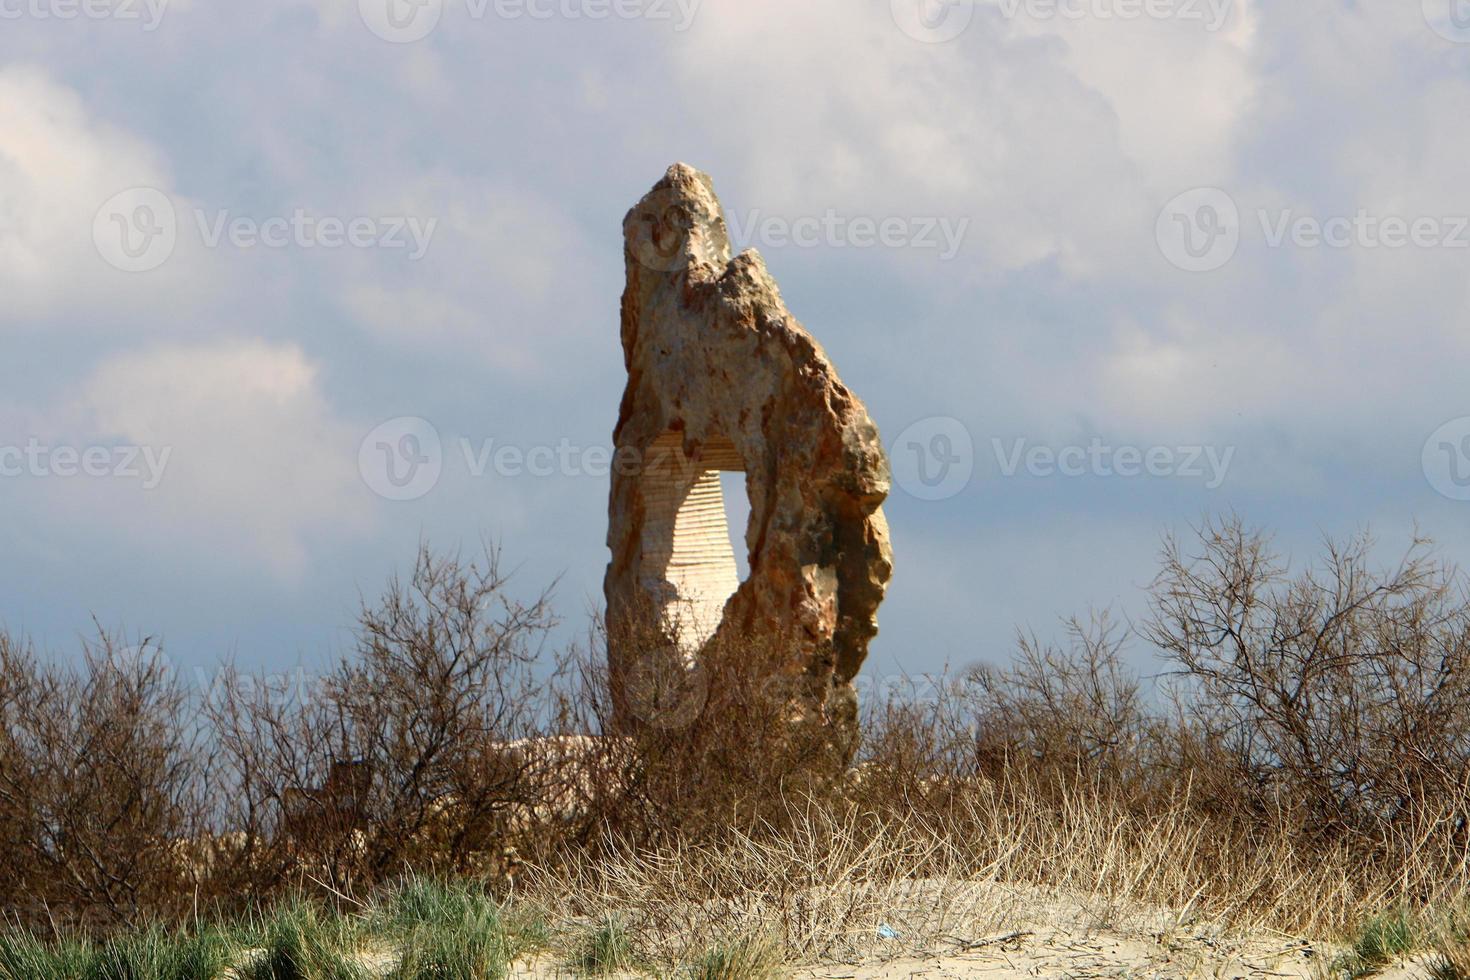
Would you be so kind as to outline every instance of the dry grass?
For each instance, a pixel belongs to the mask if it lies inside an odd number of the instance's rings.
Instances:
[[[1230,520],[1202,528],[1194,545],[1167,542],[1150,618],[1130,635],[1102,617],[1077,621],[1065,648],[1023,638],[1013,664],[965,673],[927,698],[879,697],[864,705],[864,743],[851,770],[820,725],[790,725],[789,685],[768,683],[783,657],[779,638],[704,650],[693,710],[605,736],[611,699],[599,649],[544,661],[548,601],[513,602],[494,559],[475,565],[424,554],[414,575],[362,610],[357,648],[331,671],[311,701],[291,702],[233,673],[202,714],[151,657],[119,660],[105,637],[77,671],[50,666],[21,644],[0,635],[0,864],[0,899],[11,921],[57,938],[190,922],[201,912],[226,919],[300,893],[343,915],[409,874],[456,876],[497,901],[550,910],[547,943],[586,973],[641,965],[759,973],[774,958],[805,961],[930,952],[1049,917],[1081,915],[1088,930],[1145,917],[1157,933],[1260,929],[1350,940],[1393,909],[1421,918],[1464,906],[1470,874],[1470,605],[1460,573],[1431,562],[1418,542],[1398,565],[1372,568],[1366,538],[1330,548],[1320,565],[1290,576],[1263,537]],[[505,957],[490,908],[479,904],[458,921],[485,940],[454,953],[429,932],[398,940],[415,961],[492,974]],[[1128,637],[1146,636],[1174,669],[1166,698],[1151,698],[1122,655]],[[1464,944],[1452,928],[1440,936],[1440,960],[1453,965]]]
[[[524,894],[557,904],[575,921],[597,922],[615,914],[625,919],[637,961],[662,964],[687,962],[732,936],[764,935],[788,961],[857,961],[874,956],[935,955],[974,939],[1068,916],[1079,932],[1135,926],[1153,935],[1175,930],[1241,933],[1256,930],[1330,938],[1369,909],[1383,908],[1388,882],[1365,882],[1346,851],[1335,859],[1319,851],[1297,852],[1288,838],[1255,848],[1213,836],[1214,828],[1200,823],[1186,798],[1142,821],[1101,790],[1081,786],[1062,798],[988,783],[958,797],[946,815],[883,817],[849,806],[809,805],[795,811],[780,833],[734,831],[722,839],[647,849],[614,841],[605,841],[598,861],[563,861],[531,870]]]
[[[1433,947],[1435,955],[1431,963],[1431,980],[1470,980],[1470,937],[1461,918],[1457,916],[1447,916],[1435,929],[1433,935]]]

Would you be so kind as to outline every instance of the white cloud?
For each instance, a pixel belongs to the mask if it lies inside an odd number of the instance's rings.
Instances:
[[[710,140],[740,165],[734,179],[715,174],[729,206],[795,215],[836,207],[874,216],[938,210],[971,218],[966,246],[955,262],[928,264],[937,284],[922,297],[935,321],[906,325],[967,370],[936,371],[933,357],[893,364],[932,413],[969,411],[1002,430],[1070,436],[1096,430],[1116,439],[1227,443],[1287,432],[1300,455],[1274,466],[1288,485],[1310,484],[1319,461],[1371,463],[1454,413],[1455,369],[1470,351],[1463,251],[1267,248],[1256,212],[1284,208],[1325,218],[1358,210],[1404,217],[1470,214],[1470,185],[1460,178],[1470,136],[1447,122],[1470,98],[1462,51],[1430,32],[1417,5],[1343,8],[1323,0],[1272,7],[1234,0],[1219,31],[1200,20],[1046,16],[1004,16],[1017,3],[979,3],[967,32],[945,44],[920,44],[894,28],[886,4],[748,2],[704,7],[692,33],[670,49],[689,104],[702,107]],[[1178,192],[1197,186],[1225,187],[1241,208],[1244,234],[1236,258],[1222,270],[1195,275],[1172,268],[1153,237],[1160,206]],[[984,305],[991,295],[950,289],[962,281],[1005,290],[995,313]],[[886,270],[895,277],[925,265],[895,258]],[[1032,7],[1107,9],[1108,0]],[[1045,290],[1033,321],[1026,296]]]
[[[367,212],[405,214],[436,222],[432,240],[422,260],[406,264],[399,255],[363,254],[339,287],[339,303],[356,323],[377,338],[395,347],[408,347],[461,361],[468,357],[511,374],[548,376],[579,355],[577,340],[600,325],[581,271],[595,261],[583,234],[559,203],[536,192],[443,175],[427,175],[403,180],[394,190],[365,190]],[[611,251],[602,260],[618,267],[618,251]]]
[[[938,213],[972,218],[965,250],[942,274],[971,276],[1055,261],[1067,275],[1091,280],[1151,279],[1155,271],[1137,260],[1153,250],[1153,220],[1159,204],[1204,175],[1229,177],[1235,140],[1255,93],[1248,28],[1210,33],[1197,23],[1032,21],[1003,18],[1000,5],[979,5],[967,31],[946,44],[921,44],[897,29],[887,5],[827,0],[793,5],[774,0],[705,6],[690,35],[672,48],[677,68],[689,84],[689,102],[711,107],[711,138],[743,161],[743,186],[767,209],[798,213],[828,205],[867,215]]]
[[[1240,175],[1227,186],[1242,214],[1242,246],[1229,267],[1203,275],[1175,274],[1167,294],[1143,294],[1138,301],[1156,305],[1148,316],[1138,306],[1114,319],[1129,323],[1102,354],[1096,382],[1078,390],[1116,422],[1153,429],[1192,425],[1206,436],[1228,431],[1291,433],[1299,467],[1328,460],[1379,469],[1391,458],[1394,472],[1412,481],[1417,444],[1444,419],[1465,413],[1458,368],[1470,353],[1465,324],[1470,311],[1464,271],[1470,243],[1470,187],[1460,177],[1470,144],[1464,129],[1445,124],[1470,98],[1461,48],[1429,31],[1418,5],[1359,5],[1350,11],[1316,2],[1261,7],[1251,50],[1262,68],[1254,106],[1228,130]],[[1361,215],[1370,222],[1427,220],[1446,233],[1457,229],[1460,245],[1450,248],[1269,244],[1261,220],[1355,221]]]
[[[1259,71],[1253,62],[1257,17],[1253,0],[1215,0],[1195,2],[1163,2],[1156,5],[1170,17],[1116,16],[1119,10],[1139,11],[1149,6],[1106,0],[1075,0],[1065,4],[1031,4],[1036,10],[1077,10],[1080,16],[1018,16],[1008,23],[1018,37],[1057,38],[1064,46],[1059,62],[1082,83],[1100,93],[1119,125],[1118,150],[1139,167],[1140,177],[1152,191],[1170,197],[1186,188],[1227,180],[1233,173],[1241,135],[1259,96]]]
[[[119,192],[149,187],[172,197],[170,169],[159,151],[141,138],[93,117],[77,92],[57,83],[37,68],[11,65],[0,69],[0,290],[6,298],[0,324],[29,325],[75,312],[103,322],[144,313],[154,323],[163,323],[206,285],[188,246],[182,247],[160,268],[144,274],[123,272],[107,264],[94,241],[94,224],[101,206]]]
[[[257,565],[288,579],[300,575],[310,562],[313,541],[331,541],[369,528],[373,503],[357,472],[357,447],[363,433],[336,415],[322,392],[318,369],[296,346],[244,341],[200,346],[162,346],[110,358],[81,383],[65,401],[32,421],[31,429],[45,446],[140,446],[139,466],[146,468],[149,460],[166,460],[155,488],[146,488],[147,479],[48,478],[31,484],[38,494],[29,505],[52,517],[59,508],[70,521],[87,521],[98,536],[126,538],[190,563],[210,556],[234,564]]]
[[[263,9],[204,5],[149,37],[16,22],[4,45],[47,68],[0,68],[0,328],[43,325],[0,373],[0,399],[23,387],[33,405],[0,411],[0,422],[71,442],[161,439],[175,450],[157,493],[122,484],[0,482],[37,547],[59,549],[55,520],[209,565],[222,554],[289,579],[385,513],[383,531],[408,547],[426,527],[438,541],[483,526],[505,534],[508,550],[552,552],[596,591],[605,489],[599,482],[470,479],[457,455],[456,436],[512,443],[604,440],[622,380],[616,324],[621,212],[676,157],[710,170],[731,211],[788,219],[814,215],[969,218],[964,248],[952,263],[921,251],[815,250],[768,259],[887,433],[928,414],[963,417],[985,454],[992,438],[1239,446],[1225,489],[1178,503],[1176,485],[978,485],[945,506],[892,510],[903,572],[883,613],[889,650],[967,645],[977,631],[949,615],[956,581],[987,594],[979,655],[1002,649],[1015,619],[1040,623],[1132,587],[1161,523],[1233,503],[1275,522],[1315,529],[1320,511],[1391,517],[1435,497],[1417,469],[1424,437],[1466,410],[1459,368],[1470,354],[1464,252],[1267,249],[1250,229],[1259,206],[1329,216],[1362,208],[1408,216],[1470,213],[1470,133],[1455,124],[1470,94],[1464,54],[1425,25],[1419,4],[1233,1],[1233,19],[1218,33],[1189,22],[1006,19],[999,0],[979,2],[968,31],[948,44],[923,44],[901,33],[884,2],[745,0],[701,4],[693,28],[572,21],[451,23],[417,45],[388,45],[364,27],[353,0],[268,0]],[[422,262],[385,250],[183,250],[198,238],[187,218],[177,255],[156,272],[129,276],[100,263],[90,236],[97,204],[133,184],[198,195],[201,206],[259,220],[300,207],[322,216],[413,214],[441,221]],[[358,431],[330,404],[318,363],[370,413],[432,414],[451,454],[434,495],[393,510],[373,500],[355,474]],[[1203,184],[1227,188],[1250,224],[1233,262],[1197,276],[1172,268],[1153,239],[1159,207],[1178,192]],[[135,330],[78,344],[64,328],[113,324],[159,331],[217,324],[259,341],[137,345]],[[987,519],[984,547],[944,532]],[[96,593],[128,566],[112,564],[77,589]],[[1107,492],[1137,507],[1115,530]],[[161,595],[175,572],[140,574]],[[1429,515],[1449,527],[1461,512],[1447,505]],[[245,70],[252,86],[223,83]]]

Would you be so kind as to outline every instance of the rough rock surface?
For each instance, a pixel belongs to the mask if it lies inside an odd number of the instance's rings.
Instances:
[[[676,163],[624,220],[626,287],[622,298],[621,331],[628,378],[616,429],[608,540],[612,555],[605,581],[614,708],[624,723],[646,721],[628,690],[646,650],[619,641],[633,622],[657,622],[694,668],[702,647],[722,631],[771,636],[789,652],[793,717],[830,725],[836,735],[856,736],[856,697],[851,685],[877,629],[876,612],[893,569],[887,526],[880,507],[889,489],[889,469],[878,433],[861,402],[843,385],[821,347],[787,309],[760,255],[752,249],[732,258],[724,218],[708,175]],[[718,471],[743,471],[751,509],[744,539],[751,573],[738,589]]]

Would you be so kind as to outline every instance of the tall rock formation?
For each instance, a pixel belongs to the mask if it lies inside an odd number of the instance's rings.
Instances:
[[[690,671],[698,671],[701,651],[723,632],[779,645],[791,720],[828,726],[839,753],[849,755],[856,743],[856,698],[852,684],[877,630],[876,613],[893,568],[887,526],[880,507],[889,490],[889,469],[880,438],[862,403],[843,385],[819,344],[789,312],[760,255],[752,249],[732,258],[724,217],[708,175],[676,163],[624,219],[626,283],[621,310],[621,334],[628,377],[616,427],[608,538],[611,557],[605,580],[609,634],[609,669],[618,724],[687,722],[689,709],[655,717],[638,694],[640,664],[653,655],[643,624],[654,624]],[[721,494],[720,471],[744,472],[750,508],[742,543],[749,557],[749,576],[739,584]]]

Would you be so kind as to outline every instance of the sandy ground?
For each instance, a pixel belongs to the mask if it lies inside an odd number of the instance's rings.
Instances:
[[[1087,899],[1006,888],[1000,899],[1010,907],[1002,930],[973,936],[957,933],[926,937],[922,951],[907,947],[902,933],[894,929],[892,939],[877,938],[855,962],[792,965],[786,973],[797,980],[892,980],[978,977],[1006,980],[1025,978],[1145,978],[1167,980],[1190,978],[1295,978],[1321,980],[1340,950],[1279,933],[1238,934],[1161,910],[1143,910],[1124,913]],[[518,965],[513,976],[525,980],[545,980],[572,975],[548,954]],[[1428,966],[1422,959],[1395,964],[1376,975],[1384,980],[1428,980]]]
[[[815,965],[791,971],[800,980],[898,980],[904,978],[988,977],[1003,980],[1014,978],[1322,978],[1325,967],[1340,951],[1318,946],[1299,937],[1270,933],[1244,935],[1191,919],[1188,915],[1161,909],[1122,910],[1087,897],[992,885],[994,906],[1008,909],[1003,928],[978,934],[954,931],[930,940],[922,953],[901,950],[903,935],[874,947],[873,954],[856,963]],[[1394,979],[1425,976],[1423,969],[1383,974]]]
[[[1253,978],[1276,977],[1307,978],[1321,975],[1322,965],[1333,957],[1335,951],[1320,949],[1308,942],[1284,935],[1234,936],[1220,930],[1185,924],[1162,913],[1137,913],[1127,916],[1106,916],[1107,926],[1097,925],[1097,912],[1084,902],[1068,907],[1066,900],[1054,899],[1037,907],[1028,921],[1000,934],[978,936],[948,935],[948,948],[938,947],[929,955],[911,956],[839,966],[827,965],[794,971],[795,977],[826,980],[882,980],[912,977],[942,978],[980,976],[998,978],[1044,977]]]
[[[827,978],[847,980],[886,980],[902,978],[925,978],[932,979],[982,977],[1000,980],[1047,978],[1172,978],[1177,977],[1220,978],[1273,978],[1322,977],[1307,963],[1278,963],[1276,970],[1262,962],[1204,958],[1193,963],[1160,962],[1147,955],[1130,955],[1124,950],[1066,950],[1043,952],[1024,951],[1004,959],[970,956],[941,957],[925,960],[901,960],[878,966],[836,971],[798,970],[792,974],[797,978]],[[1429,974],[1422,965],[1412,964],[1395,967],[1375,976],[1385,980],[1422,980]]]
[[[1270,949],[1268,944],[1234,950],[1213,948],[1208,944],[1183,943],[1168,949],[1145,941],[1104,938],[1084,939],[1055,936],[1043,940],[1023,939],[975,951],[918,958],[909,957],[857,965],[793,966],[786,973],[795,980],[906,980],[913,977],[934,980],[975,977],[1008,980],[1111,978],[1252,978],[1296,978],[1322,980],[1321,959],[1297,950]],[[527,980],[575,976],[553,961],[522,963],[511,976]],[[1410,962],[1393,966],[1376,976],[1382,980],[1426,980],[1429,974],[1424,962]]]
[[[1267,941],[1244,942],[1237,945],[1201,940],[1173,940],[1168,945],[1148,940],[1100,935],[1090,938],[1057,935],[1041,938],[1023,937],[996,943],[972,951],[921,957],[904,957],[854,965],[838,964],[790,967],[786,974],[798,980],[906,980],[911,977],[932,980],[977,977],[1007,980],[1050,978],[1081,980],[1088,978],[1129,978],[1167,980],[1174,978],[1240,978],[1295,978],[1319,980],[1325,976],[1323,954],[1306,947],[1274,946]],[[551,959],[543,958],[520,964],[512,976],[524,980],[575,976]],[[1375,976],[1382,980],[1427,980],[1429,972],[1424,961],[1411,961],[1391,966]]]
[[[1270,943],[1249,943],[1233,948],[1217,941],[1171,939],[1167,942],[1102,934],[1090,937],[1056,934],[1043,937],[1029,936],[991,943],[972,951],[851,966],[823,966],[793,970],[793,977],[815,980],[893,980],[922,977],[937,980],[962,977],[1019,978],[1143,978],[1256,978],[1273,977],[1304,978],[1317,977],[1321,956],[1297,945],[1272,948]]]

